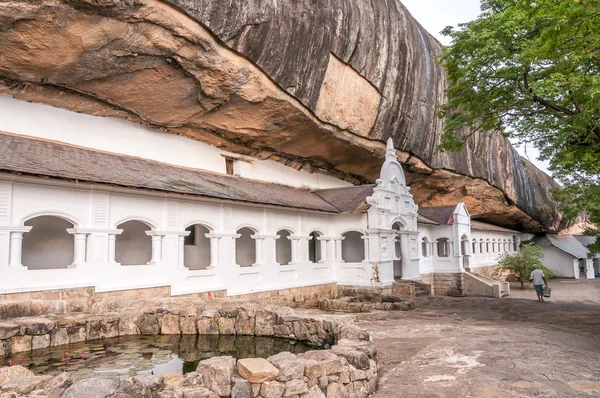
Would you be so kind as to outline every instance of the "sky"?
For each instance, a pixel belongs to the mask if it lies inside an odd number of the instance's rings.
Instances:
[[[450,44],[450,39],[439,32],[447,26],[456,26],[460,23],[467,22],[476,18],[480,13],[480,0],[401,0],[404,5],[421,25],[444,45]],[[548,164],[537,159],[539,153],[537,149],[530,145],[525,148],[514,146],[521,155],[526,158],[542,170],[551,175],[548,169]]]

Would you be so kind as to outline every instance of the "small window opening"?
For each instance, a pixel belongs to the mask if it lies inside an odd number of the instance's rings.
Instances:
[[[226,172],[226,174],[230,175],[234,175],[234,159],[229,158],[225,158]]]

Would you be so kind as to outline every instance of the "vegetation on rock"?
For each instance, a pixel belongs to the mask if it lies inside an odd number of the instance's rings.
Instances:
[[[481,0],[482,13],[476,20],[460,25],[456,28],[447,27],[443,33],[452,37],[453,43],[444,49],[441,61],[448,73],[450,84],[447,93],[449,102],[439,112],[447,120],[441,149],[459,150],[471,135],[479,132],[502,131],[524,143],[531,143],[540,150],[542,159],[550,160],[550,169],[565,189],[553,195],[567,216],[572,217],[583,211],[588,214],[592,223],[600,224],[600,102],[600,0],[541,0],[533,2],[529,0]],[[594,249],[600,250],[600,238]]]

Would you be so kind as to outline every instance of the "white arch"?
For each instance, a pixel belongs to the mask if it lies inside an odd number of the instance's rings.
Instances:
[[[407,230],[408,228],[408,224],[404,218],[405,217],[400,216],[396,216],[398,217],[393,218],[390,223],[390,229],[393,229],[394,224],[398,223],[402,226],[402,230]]]
[[[364,230],[357,228],[352,228],[344,230],[338,234],[341,236],[349,232],[358,232],[362,234],[363,235],[367,234],[366,233]]]
[[[314,232],[315,232],[320,235],[323,236],[326,234],[321,230],[316,228],[315,229],[311,229],[309,233],[309,235]]]
[[[236,234],[240,229],[247,228],[251,230],[256,234],[256,233],[260,233],[260,229],[254,225],[245,223],[246,224],[241,224],[235,228]]]
[[[42,211],[38,211],[27,215],[22,218],[20,224],[23,225],[28,221],[35,218],[43,216],[50,216],[59,218],[64,220],[74,225],[74,227],[79,227],[83,224],[78,221],[75,217],[65,212],[53,210],[46,210]]]
[[[131,216],[133,217],[128,217],[119,221],[115,223],[114,224],[114,228],[116,228],[120,225],[126,222],[133,221],[137,221],[141,222],[145,224],[153,230],[157,230],[157,224],[151,220],[145,217],[141,216]]]
[[[184,230],[194,225],[200,225],[204,227],[210,231],[212,233],[216,231],[216,228],[209,223],[206,222],[201,220],[194,220],[184,224],[183,230]]]
[[[292,228],[288,227],[281,227],[276,230],[276,234],[284,230],[290,232],[290,236],[297,235],[296,231]]]

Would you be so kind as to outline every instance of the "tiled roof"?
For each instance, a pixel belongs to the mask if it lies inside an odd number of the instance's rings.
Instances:
[[[376,185],[372,184],[373,185],[366,185],[328,189],[313,191],[318,195],[329,203],[336,207],[341,213],[358,213],[366,211],[368,207],[366,200],[367,197],[371,196]]]
[[[550,242],[553,246],[571,255],[576,258],[581,259],[586,259],[590,251],[577,239],[571,235],[557,235],[547,234],[546,237]]]
[[[311,191],[282,185],[171,165],[154,161],[78,147],[56,142],[4,133],[0,133],[0,171],[16,172],[26,174],[100,183],[216,198],[329,212],[340,213],[339,209]]]
[[[586,247],[596,242],[596,238],[595,236],[579,235],[573,235],[574,237]]]
[[[480,221],[472,220],[471,221],[471,228],[472,230],[493,231],[519,234],[516,231],[505,228],[491,224],[485,223]]]
[[[439,206],[423,207],[419,207],[418,213],[425,217],[438,223],[442,225],[451,225],[453,222],[453,214],[456,208],[456,205],[450,205],[448,206]]]
[[[424,216],[420,214],[418,214],[417,217],[417,222],[422,224],[435,225],[440,225],[439,223]]]

